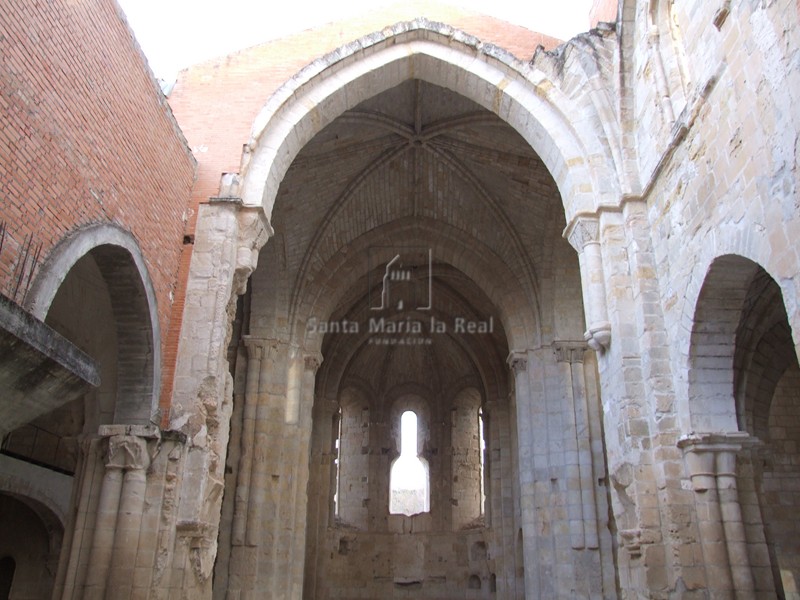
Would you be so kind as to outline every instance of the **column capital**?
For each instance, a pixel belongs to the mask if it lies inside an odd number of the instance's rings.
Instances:
[[[527,364],[528,360],[527,351],[511,351],[507,358],[507,362],[510,368],[517,374],[524,372],[527,368]]]
[[[554,341],[552,346],[554,356],[557,362],[580,363],[584,362],[584,355],[588,347],[587,342],[571,341]]]
[[[752,447],[762,444],[759,440],[751,436],[748,432],[742,431],[736,431],[734,432],[713,432],[697,433],[693,432],[683,436],[678,440],[677,445],[686,454],[694,452],[737,452],[746,447]]]
[[[742,449],[756,446],[761,443],[758,439],[751,436],[747,432],[737,431],[736,432],[702,433],[691,433],[679,439],[677,443],[678,447],[683,450],[684,457],[694,491],[706,491],[717,476],[735,475],[736,456]]]
[[[118,469],[127,471],[132,470],[144,470],[149,467],[151,458],[149,453],[147,440],[141,437],[129,435],[115,435],[108,438],[108,450],[106,466],[109,469]]]
[[[597,216],[593,215],[577,215],[565,230],[563,235],[578,253],[581,253],[588,244],[599,244],[599,220]]]
[[[309,353],[306,353],[304,357],[304,365],[305,369],[316,372],[321,365],[323,361],[323,355],[319,352],[313,352]]]
[[[611,324],[607,321],[602,321],[597,323],[593,323],[584,334],[584,338],[589,347],[597,352],[603,352],[609,347],[611,339]]]
[[[247,350],[249,358],[260,359],[265,356],[265,350],[270,341],[266,338],[248,335],[241,336],[242,342]]]

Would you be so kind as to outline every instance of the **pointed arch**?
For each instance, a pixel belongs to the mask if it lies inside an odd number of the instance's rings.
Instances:
[[[496,47],[487,45],[449,26],[419,20],[400,24],[356,41],[312,63],[280,88],[270,99],[256,118],[242,163],[243,199],[246,206],[261,206],[270,217],[281,180],[300,149],[335,118],[363,101],[410,79],[418,79],[449,89],[470,99],[497,115],[522,135],[541,158],[555,180],[561,194],[568,220],[579,212],[592,211],[599,205],[619,202],[619,185],[615,165],[594,119],[570,119],[579,109],[544,72]]]

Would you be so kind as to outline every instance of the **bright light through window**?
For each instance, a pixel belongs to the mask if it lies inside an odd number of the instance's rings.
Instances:
[[[401,432],[400,455],[393,463],[390,475],[390,513],[411,515],[429,511],[429,475],[427,462],[418,456],[418,430],[417,415],[411,411],[405,411],[401,417]]]

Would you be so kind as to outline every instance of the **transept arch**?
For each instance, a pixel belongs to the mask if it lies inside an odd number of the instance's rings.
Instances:
[[[414,77],[447,88],[474,101],[500,117],[520,133],[542,159],[558,185],[568,218],[582,212],[591,212],[602,204],[617,204],[619,197],[619,177],[609,152],[591,121],[569,122],[571,101],[544,73],[522,63],[499,48],[482,46],[473,38],[449,27],[435,25],[423,20],[399,25],[344,47],[310,64],[271,97],[255,121],[242,163],[243,201],[247,206],[263,206],[269,218],[283,176],[299,151],[315,135],[342,113],[363,101]]]
[[[232,440],[242,426],[242,457],[270,421],[281,455],[298,450],[292,464],[269,457],[269,464],[243,461],[243,474],[232,477],[228,488],[235,495],[250,494],[243,520],[261,523],[262,504],[249,482],[294,480],[294,469],[308,473],[308,505],[293,506],[296,529],[291,551],[299,565],[301,549],[305,554],[304,584],[309,598],[325,576],[334,588],[347,591],[364,554],[359,541],[382,548],[380,594],[411,583],[425,571],[423,553],[408,550],[424,538],[388,535],[414,532],[433,539],[447,534],[465,557],[474,545],[509,554],[518,525],[513,503],[531,502],[512,468],[520,454],[528,465],[534,453],[516,446],[516,429],[547,428],[543,419],[533,419],[530,405],[550,394],[526,383],[525,364],[516,360],[512,376],[505,361],[510,349],[531,358],[531,378],[540,361],[553,362],[553,340],[580,340],[584,318],[578,258],[563,236],[567,221],[619,202],[621,157],[614,153],[614,106],[606,106],[611,96],[562,79],[561,66],[581,53],[576,48],[540,61],[553,75],[449,28],[421,21],[392,27],[312,63],[272,96],[254,124],[233,195],[241,197],[243,209],[263,211],[276,235],[260,250],[259,267],[252,273],[247,347],[256,350],[240,385],[260,393],[245,394],[243,415],[255,410],[264,416],[251,436],[248,422],[232,424]],[[388,316],[386,320],[460,317],[489,324],[484,337],[431,336],[437,349],[373,344],[356,325],[370,320],[370,293],[382,290],[381,269],[388,275],[397,248],[426,249],[408,260],[413,282],[428,268],[440,303],[429,313],[421,306]],[[416,394],[429,404],[420,414],[421,437],[430,436],[422,454],[432,473],[430,510],[413,515],[389,513],[389,464],[396,456],[400,416],[391,405],[397,394]],[[462,389],[486,412],[489,481],[485,517],[481,514],[483,492],[475,474],[481,454],[473,443],[480,425],[478,406],[455,410]],[[259,559],[265,570],[243,576],[241,587],[268,585],[278,591],[289,579],[299,591],[300,577],[279,567],[282,556]],[[351,464],[344,471],[352,498],[337,497],[342,482],[331,476],[337,414]],[[533,581],[510,560],[498,568],[497,591],[518,598]],[[251,550],[232,546],[218,565],[220,581],[233,581]],[[248,540],[273,539],[282,525],[271,522],[248,534]],[[479,555],[453,578],[488,572]],[[264,240],[252,240],[240,232],[239,246],[258,252]],[[603,76],[581,63],[579,80]],[[362,390],[361,410],[353,410],[353,388]],[[562,379],[563,369],[549,367],[547,378]],[[339,500],[343,503],[346,523],[336,521]],[[567,115],[590,110],[593,115],[576,121]],[[294,419],[281,419],[290,403]],[[282,571],[275,579],[265,575],[271,568]]]

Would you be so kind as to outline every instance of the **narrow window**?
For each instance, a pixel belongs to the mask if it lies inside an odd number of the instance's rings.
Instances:
[[[336,517],[340,516],[340,492],[341,450],[342,424],[343,416],[341,407],[340,407],[337,414],[337,421],[336,425],[337,429],[337,433],[333,450],[334,456],[335,479],[334,484],[334,495],[333,499],[334,507],[334,514]]]
[[[418,456],[418,430],[417,415],[412,411],[405,411],[401,416],[401,428],[400,455],[393,463],[390,474],[390,513],[412,515],[429,511],[429,474],[427,462]]]
[[[478,411],[479,448],[480,472],[480,514],[485,515],[485,503],[486,499],[485,490],[485,453],[486,447],[484,433],[484,415],[481,407]]]

